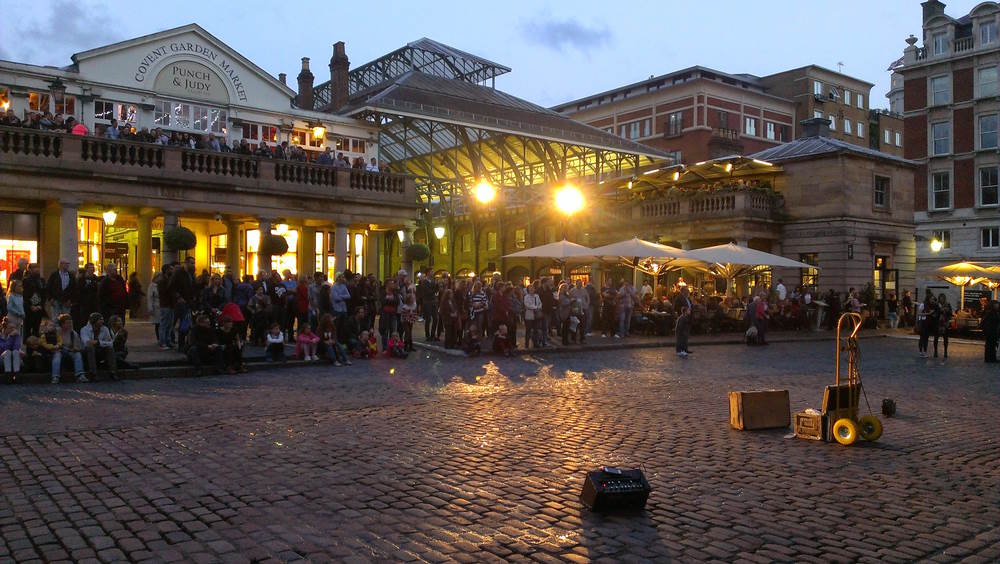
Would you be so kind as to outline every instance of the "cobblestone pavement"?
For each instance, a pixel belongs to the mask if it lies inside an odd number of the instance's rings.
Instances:
[[[380,359],[348,368],[307,368],[220,378],[132,381],[74,386],[5,386],[0,394],[0,561],[58,560],[259,561],[587,561],[911,561],[919,559],[996,562],[1000,557],[1000,453],[995,430],[1000,413],[1000,369],[981,363],[981,348],[956,344],[948,361],[917,358],[911,341],[882,338],[862,341],[862,372],[872,404],[895,397],[900,415],[886,421],[882,441],[849,447],[783,437],[788,431],[740,432],[728,429],[727,390],[789,388],[794,409],[818,405],[824,384],[832,383],[832,342],[774,344],[770,347],[713,346],[682,360],[663,349],[530,356],[510,359],[453,359],[421,353],[405,361]],[[654,490],[644,513],[601,517],[584,510],[577,499],[585,471],[600,465],[644,465]]]

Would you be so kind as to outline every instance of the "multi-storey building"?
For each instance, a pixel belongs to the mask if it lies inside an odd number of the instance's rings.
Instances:
[[[902,122],[901,117],[883,112],[869,112],[872,83],[815,65],[809,65],[760,78],[760,84],[771,93],[794,101],[796,121],[818,118],[830,120],[830,137],[856,145],[872,148],[898,156],[902,156]]]
[[[935,268],[960,259],[994,261],[1000,256],[1000,224],[998,192],[1000,173],[1000,144],[997,137],[1000,120],[1000,89],[998,85],[1000,7],[994,2],[982,2],[966,15],[957,19],[944,14],[945,4],[936,0],[923,1],[922,47],[915,36],[908,37],[902,64],[895,71],[902,76],[905,125],[905,156],[919,163],[914,186],[915,218],[917,233],[917,285],[923,288],[945,285],[932,275]],[[978,294],[969,292],[966,300],[975,300]]]
[[[693,163],[734,154],[750,154],[795,138],[795,107],[791,101],[768,92],[754,76],[745,74],[733,75],[699,66],[695,66],[558,105],[553,109],[587,124],[670,153],[677,162]]]

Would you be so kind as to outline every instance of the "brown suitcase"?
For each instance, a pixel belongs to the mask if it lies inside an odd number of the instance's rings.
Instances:
[[[730,413],[730,422],[733,429],[750,430],[789,427],[790,423],[790,407],[789,394],[787,390],[772,390],[770,391],[743,391],[729,392]]]
[[[823,419],[823,415],[819,413],[800,411],[793,414],[793,428],[795,437],[814,440],[822,440],[824,430]]]

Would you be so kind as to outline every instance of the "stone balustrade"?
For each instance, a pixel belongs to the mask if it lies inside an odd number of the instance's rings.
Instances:
[[[632,217],[642,222],[655,223],[719,219],[772,219],[776,210],[780,207],[780,198],[776,195],[765,191],[747,190],[716,190],[692,195],[671,195],[661,198],[633,203]]]
[[[416,206],[415,184],[410,177],[390,173],[370,172],[292,161],[269,159],[247,155],[187,149],[126,140],[114,140],[21,128],[0,127],[0,169],[18,169],[44,173],[47,167],[62,176],[73,175],[84,178],[100,175],[104,178],[120,177],[124,181],[139,181],[150,185],[165,184],[216,190],[299,194],[306,197],[335,198],[344,200],[373,201],[394,205]]]

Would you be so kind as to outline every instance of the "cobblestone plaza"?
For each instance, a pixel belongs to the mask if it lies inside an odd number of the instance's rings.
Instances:
[[[680,360],[668,349],[537,355],[508,359],[439,357],[425,352],[402,363],[381,359],[343,369],[311,368],[257,372],[241,377],[148,380],[59,387],[22,385],[0,388],[0,537],[0,560],[296,561],[703,561],[996,561],[1000,556],[1000,453],[992,423],[1000,414],[996,368],[983,364],[981,347],[953,343],[948,361],[918,358],[911,340],[876,338],[862,340],[862,376],[875,410],[883,397],[895,398],[900,408],[879,442],[850,447],[786,438],[789,431],[741,432],[728,428],[728,390],[788,388],[794,410],[820,404],[823,386],[833,381],[832,342],[779,343],[770,347],[707,346]],[[584,509],[578,499],[585,471],[601,465],[644,466],[654,490],[644,513],[601,517]]]

